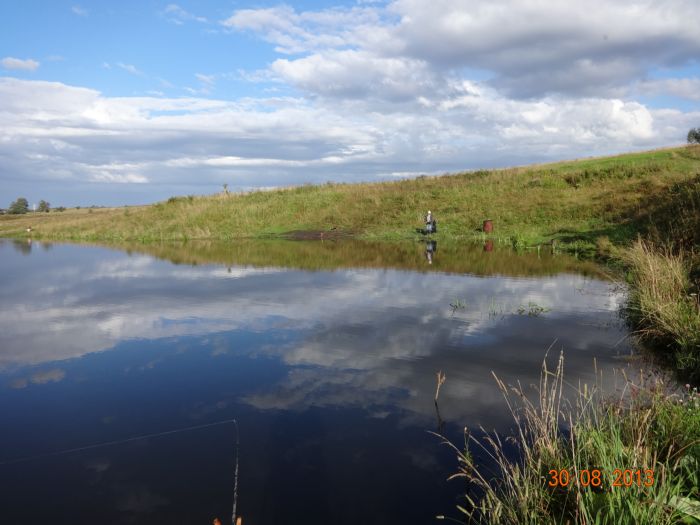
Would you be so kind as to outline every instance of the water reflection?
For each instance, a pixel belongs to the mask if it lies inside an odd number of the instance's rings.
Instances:
[[[33,242],[31,238],[27,238],[26,240],[22,240],[18,239],[11,242],[16,251],[21,254],[26,255],[30,254],[32,249],[32,242]]]
[[[526,251],[518,254],[514,253],[506,246],[496,246],[492,240],[485,243],[495,252],[495,257],[485,257],[480,246],[473,243],[448,243],[441,245],[439,260],[429,267],[425,263],[429,246],[437,248],[437,241],[417,242],[373,242],[348,239],[340,241],[291,241],[281,240],[220,242],[196,241],[185,243],[144,244],[138,243],[113,245],[118,249],[125,250],[129,253],[144,253],[179,264],[197,265],[215,264],[228,266],[281,267],[291,269],[314,270],[326,270],[367,268],[424,271],[432,271],[478,275],[536,276],[553,275],[564,272],[581,274],[586,276],[604,278],[604,274],[598,266],[590,262],[583,262],[567,255]]]
[[[60,245],[21,256],[6,243],[0,243],[0,307],[0,409],[4,415],[0,460],[235,418],[241,423],[241,509],[247,523],[384,523],[425,521],[452,508],[458,488],[443,483],[454,461],[425,431],[439,426],[455,435],[465,425],[505,429],[510,424],[490,374],[493,369],[505,380],[536,383],[545,350],[554,344],[552,354],[564,348],[570,377],[591,378],[593,357],[601,367],[616,365],[630,351],[616,313],[624,296],[607,282],[594,278],[598,270],[563,257],[542,257],[538,266],[531,254],[484,253],[481,246],[460,249],[436,244],[274,243],[134,247],[130,254],[103,248]],[[231,504],[233,433],[224,425],[205,432],[195,431],[16,465],[0,465],[0,492],[11,497],[0,511],[0,521],[76,523],[73,512],[85,512],[106,523],[183,521],[205,523],[214,513],[224,517]],[[523,315],[520,307],[533,303],[549,309],[540,316]],[[435,372],[445,371],[436,414]],[[24,508],[40,509],[27,518]],[[425,264],[429,250],[434,264]]]
[[[437,241],[433,240],[428,240],[430,241],[426,241],[425,250],[425,254],[427,262],[432,266],[433,261],[433,257],[437,250]]]

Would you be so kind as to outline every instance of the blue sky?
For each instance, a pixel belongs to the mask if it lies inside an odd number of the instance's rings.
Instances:
[[[513,0],[397,0],[389,2],[206,2],[137,1],[104,2],[20,1],[0,4],[0,208],[22,195],[34,202],[44,198],[56,205],[115,205],[151,202],[171,195],[213,193],[225,183],[235,190],[276,187],[311,182],[380,180],[466,169],[520,164],[652,148],[683,143],[687,129],[700,125],[700,6],[688,0],[592,2]]]

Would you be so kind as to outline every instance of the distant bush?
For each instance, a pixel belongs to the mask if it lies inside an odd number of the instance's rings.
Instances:
[[[55,210],[53,211],[58,212],[63,212],[67,209],[65,207],[61,206],[53,209]]]
[[[50,210],[50,203],[46,201],[42,200],[39,203],[38,207],[38,211],[48,213]]]
[[[171,197],[167,200],[167,204],[187,203],[191,203],[195,201],[195,196],[193,195],[189,195],[185,196],[175,197],[176,196]]]
[[[29,204],[26,198],[20,196],[16,201],[12,202],[7,213],[12,214],[26,214],[29,208]]]
[[[690,144],[700,144],[700,128],[691,128],[688,133],[687,138],[687,142]]]

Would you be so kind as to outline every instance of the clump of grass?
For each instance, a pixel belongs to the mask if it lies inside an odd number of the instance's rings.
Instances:
[[[459,310],[464,310],[466,307],[466,303],[464,300],[458,299],[454,299],[450,304],[451,309],[452,308],[453,312]]]
[[[596,256],[603,259],[606,259],[612,256],[616,252],[616,248],[609,238],[608,236],[601,236],[596,239],[595,244]]]
[[[534,302],[528,302],[528,306],[520,305],[518,308],[517,313],[520,315],[524,315],[526,314],[531,317],[538,317],[545,313],[551,310],[547,307],[542,306]]]
[[[636,327],[639,335],[665,351],[679,371],[696,379],[700,376],[700,308],[697,292],[690,279],[690,265],[688,259],[682,252],[674,253],[669,249],[660,250],[643,241],[639,240],[629,249],[624,252],[624,260],[628,267],[628,279],[630,286],[630,293],[628,307],[629,317]]]
[[[636,383],[625,378],[624,388],[615,400],[606,399],[599,384],[578,389],[573,402],[566,401],[562,354],[554,370],[549,370],[545,362],[535,400],[530,399],[521,385],[512,387],[495,378],[515,423],[515,434],[505,439],[489,433],[485,439],[476,439],[465,430],[465,444],[479,450],[495,463],[498,472],[491,472],[475,460],[467,445],[464,451],[446,441],[458,455],[458,472],[451,478],[463,478],[468,482],[464,505],[458,507],[469,523],[508,525],[513,524],[651,524],[696,523],[700,516],[700,479],[700,397],[695,389],[673,394],[662,380],[641,377]],[[516,445],[517,457],[507,452],[507,444]],[[631,478],[625,474],[626,469],[633,473]]]

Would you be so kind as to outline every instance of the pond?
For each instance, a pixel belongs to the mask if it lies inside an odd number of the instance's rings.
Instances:
[[[233,500],[237,426],[240,442],[237,506],[244,524],[433,523],[437,514],[455,515],[461,484],[445,480],[455,469],[455,457],[429,430],[460,441],[464,426],[507,432],[511,423],[491,371],[507,382],[537,383],[545,352],[556,357],[563,349],[568,380],[594,381],[594,358],[600,370],[625,366],[632,351],[619,311],[625,296],[595,265],[544,250],[519,254],[496,246],[439,246],[435,243],[376,243],[347,241],[270,241],[105,247],[18,241],[0,241],[0,412],[3,416],[0,437],[0,523],[210,523],[215,515],[230,523]],[[436,415],[434,400],[438,370],[446,374]]]

